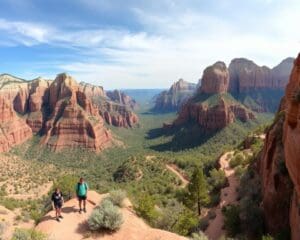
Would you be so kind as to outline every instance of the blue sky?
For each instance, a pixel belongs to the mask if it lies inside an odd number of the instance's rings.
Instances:
[[[288,56],[296,56],[300,49],[300,37],[299,24],[300,0],[253,0],[249,1],[233,0],[95,0],[0,0],[0,49],[1,57],[0,72],[5,72],[29,79],[41,76],[54,79],[57,73],[66,72],[72,75],[79,81],[84,81],[103,86],[107,89],[120,88],[166,88],[180,78],[197,83],[205,67],[219,60],[229,63],[233,57],[245,57],[253,60],[259,64],[272,67]]]

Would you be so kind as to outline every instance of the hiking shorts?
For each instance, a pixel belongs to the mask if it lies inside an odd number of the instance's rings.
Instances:
[[[54,202],[54,205],[55,209],[61,209],[62,207],[62,202],[60,201],[58,202]]]
[[[81,201],[88,199],[87,198],[87,196],[78,196],[78,200]]]

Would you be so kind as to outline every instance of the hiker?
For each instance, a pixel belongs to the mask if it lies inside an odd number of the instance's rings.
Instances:
[[[59,223],[61,218],[62,219],[61,211],[64,201],[62,193],[59,188],[56,188],[51,197],[53,210],[55,210],[56,218],[56,219]]]
[[[79,203],[79,213],[83,212],[82,211],[82,201],[83,203],[83,210],[86,214],[86,203],[88,190],[88,186],[87,184],[82,177],[81,177],[79,181],[76,186],[76,195],[78,199]]]

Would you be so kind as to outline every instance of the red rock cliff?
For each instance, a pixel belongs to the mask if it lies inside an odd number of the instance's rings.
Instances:
[[[84,92],[87,97],[98,107],[100,115],[103,117],[107,124],[112,125],[119,127],[124,127],[126,128],[135,126],[139,121],[138,116],[132,111],[138,107],[137,103],[132,99],[132,98],[121,92],[116,90],[112,92],[105,93],[102,87],[91,85],[93,84],[80,83],[80,88],[82,92]]]
[[[89,100],[83,92],[81,91],[79,86],[75,80],[65,74],[60,74],[50,86],[49,89],[49,100],[51,108],[51,115],[49,119],[46,123],[45,130],[46,134],[42,141],[42,143],[55,150],[60,150],[67,147],[80,147],[98,151],[100,151],[112,144],[112,138],[110,133],[104,126],[103,118],[99,115],[98,110]]]
[[[203,74],[201,87],[198,89],[197,94],[187,101],[180,110],[177,118],[172,125],[178,126],[190,122],[194,122],[207,131],[215,131],[224,128],[238,119],[244,122],[251,119],[255,119],[255,115],[231,96],[227,93],[229,85],[229,73],[226,65],[222,62],[218,62],[213,65],[205,69]]]
[[[300,150],[299,146],[300,136],[299,110],[300,104],[300,54],[294,62],[294,67],[290,76],[289,82],[286,88],[285,96],[276,119],[269,131],[266,138],[259,169],[262,177],[263,193],[263,200],[262,205],[265,212],[267,227],[271,232],[275,233],[289,225],[290,226],[292,239],[296,240],[300,239],[300,211],[299,207],[300,199]],[[285,172],[283,166],[287,166],[287,172]]]
[[[212,94],[217,93],[225,93],[228,91],[229,83],[229,72],[224,62],[216,62],[214,65],[207,67],[204,71],[202,79],[201,86],[199,89],[200,93]]]
[[[27,140],[32,136],[32,132],[30,128],[25,122],[24,120],[17,116],[17,115],[13,109],[11,103],[7,100],[0,96],[0,152],[10,151],[10,148]]]

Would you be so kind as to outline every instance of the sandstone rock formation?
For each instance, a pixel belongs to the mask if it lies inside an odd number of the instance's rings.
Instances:
[[[229,72],[224,62],[217,62],[211,66],[207,67],[204,71],[202,79],[201,86],[198,90],[201,93],[211,94],[220,93],[225,93],[228,91],[229,83]]]
[[[187,82],[182,79],[180,79],[180,80],[174,83],[168,91],[164,91],[159,94],[155,99],[155,105],[153,109],[155,111],[163,112],[168,111],[174,111],[179,110],[181,106],[185,103],[187,99],[191,97],[195,92],[196,88],[196,84],[191,83]]]
[[[32,136],[32,132],[30,128],[25,122],[24,120],[17,116],[10,103],[10,102],[1,96],[0,97],[0,152],[4,152],[10,150],[11,147],[16,145],[22,143],[27,140]]]
[[[232,60],[229,66],[230,80],[229,92],[235,96],[240,101],[248,107],[255,111],[262,112],[276,112],[280,100],[284,93],[284,89],[288,81],[290,72],[293,65],[293,58],[288,58],[284,60],[278,65],[271,69],[265,66],[260,67],[252,61],[242,58]]]
[[[109,91],[107,92],[107,96],[113,101],[119,104],[124,105],[128,107],[133,110],[137,110],[138,109],[138,105],[136,101],[129,96],[122,92],[118,90],[113,90],[115,91]]]
[[[299,92],[300,88],[300,53],[298,57],[294,62],[294,67],[290,76],[289,82],[286,88],[285,95],[275,121],[273,125],[268,132],[264,147],[260,164],[260,173],[262,177],[263,189],[263,208],[265,212],[266,220],[268,229],[272,232],[276,232],[290,224],[291,234],[293,240],[300,239],[300,217],[299,213],[300,193],[300,152],[299,148],[300,134],[299,112],[300,102]],[[283,170],[286,165],[287,171]]]
[[[284,60],[278,65],[271,69],[265,66],[260,67],[252,61],[247,59],[242,58],[238,58],[232,60],[229,66],[230,80],[230,92],[236,92],[241,93],[253,90],[266,89],[284,89],[288,81],[289,77],[293,64],[294,58],[288,58]]]
[[[51,114],[48,121],[45,124],[45,135],[42,140],[42,143],[55,150],[60,150],[67,147],[80,147],[89,149],[99,151],[111,145],[112,138],[110,133],[104,126],[104,122],[97,109],[80,89],[80,88],[76,81],[71,77],[65,74],[60,74],[50,86],[49,89],[49,96],[48,103],[50,107]]]
[[[124,127],[126,128],[135,126],[139,121],[138,117],[133,111],[133,109],[137,109],[138,107],[137,103],[132,98],[125,94],[120,92],[121,91],[116,90],[112,92],[105,92],[102,87],[91,85],[93,84],[80,83],[80,88],[93,103],[98,107],[100,115],[103,117],[107,124],[112,125],[118,127]]]
[[[255,115],[237,102],[231,102],[226,100],[226,97],[220,95],[215,105],[211,106],[207,105],[205,102],[201,103],[195,103],[192,101],[190,101],[182,107],[178,117],[173,123],[176,127],[190,122],[194,122],[198,124],[202,128],[206,131],[213,131],[221,129],[227,126],[232,123],[238,119],[244,122],[255,119]]]
[[[204,70],[201,86],[197,89],[197,94],[192,97],[183,106],[179,112],[178,118],[174,121],[173,126],[179,126],[191,122],[197,123],[201,128],[207,132],[212,132],[224,128],[238,119],[244,122],[255,119],[255,115],[245,107],[234,99],[231,95],[227,93],[229,86],[229,73],[226,65],[222,62],[218,62]]]

